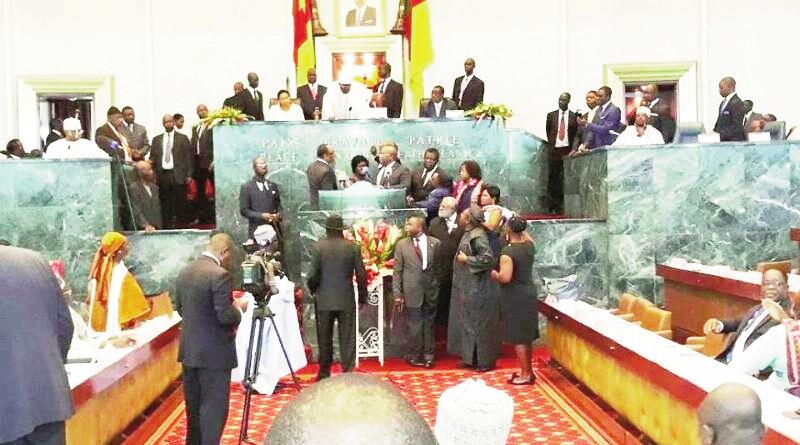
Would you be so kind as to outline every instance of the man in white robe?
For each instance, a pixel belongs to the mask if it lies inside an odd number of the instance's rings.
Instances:
[[[650,145],[665,144],[662,134],[656,128],[648,124],[650,116],[650,109],[644,106],[639,106],[636,112],[635,123],[625,128],[612,145],[615,146],[627,146]]]
[[[43,155],[43,159],[75,159],[90,158],[109,159],[109,155],[100,149],[96,143],[90,140],[81,137],[82,133],[81,124],[79,120],[74,118],[66,118],[63,123],[63,127],[65,134],[64,138],[53,142],[48,146],[48,150]]]

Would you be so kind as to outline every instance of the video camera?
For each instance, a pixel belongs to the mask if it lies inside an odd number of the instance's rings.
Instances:
[[[281,253],[277,251],[278,245],[275,241],[276,233],[270,225],[259,226],[254,235],[253,239],[248,239],[242,246],[246,254],[245,259],[241,265],[244,290],[251,293],[254,297],[257,307],[266,306],[271,296],[278,294],[275,276],[283,276],[279,260]]]

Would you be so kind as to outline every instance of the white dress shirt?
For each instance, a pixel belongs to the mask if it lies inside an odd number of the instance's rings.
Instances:
[[[445,100],[442,100],[437,103],[438,102],[433,102],[434,107],[435,111],[435,117],[439,117],[441,115],[441,111],[444,101]]]
[[[419,246],[421,252],[422,266],[422,270],[427,270],[428,265],[427,252],[428,248],[427,247],[427,237],[423,232],[419,236],[412,238],[412,247],[415,242],[417,242]]]
[[[720,112],[722,112],[727,106],[730,101],[736,94],[736,92],[734,91],[724,98],[723,101],[720,106],[719,111]]]
[[[736,340],[731,351],[731,359],[735,358],[744,351],[746,343],[757,327],[769,317],[768,312],[762,308],[757,311],[754,317],[751,318],[745,328]]]
[[[433,175],[437,172],[438,168],[438,163],[430,170],[424,170],[422,178],[423,182],[422,183],[423,187],[426,186],[431,179]]]
[[[788,377],[786,327],[781,324],[771,328],[761,336],[755,340],[744,350],[734,355],[732,360],[729,364],[732,368],[749,375],[755,375],[765,368],[769,368],[773,371],[767,380],[768,383],[782,390],[786,389],[791,386]],[[759,323],[753,322],[754,327]]]
[[[459,97],[458,99],[460,103],[467,86],[473,77],[473,75],[465,75],[462,81],[460,86]]]
[[[391,81],[392,80],[390,76],[383,80],[379,86],[378,91],[378,92],[383,94]]]
[[[387,165],[381,167],[379,171],[377,176],[376,183],[377,185],[381,185],[383,181],[384,177],[384,176],[392,174],[393,168],[397,161],[393,161]]]
[[[628,146],[665,144],[662,134],[658,130],[651,125],[647,125],[643,134],[640,136],[635,125],[628,125],[625,129],[618,137],[612,145],[613,146]]]
[[[456,220],[458,215],[455,211],[451,216],[446,219],[445,220],[448,230],[448,234],[452,233],[457,227],[458,225]]]

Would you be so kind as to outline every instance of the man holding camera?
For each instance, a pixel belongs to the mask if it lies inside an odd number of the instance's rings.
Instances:
[[[232,299],[232,278],[228,271],[235,249],[233,239],[227,234],[220,233],[213,236],[204,252],[179,273],[176,289],[175,308],[183,318],[178,360],[183,364],[183,383],[187,417],[187,444],[219,444],[228,414],[229,390],[232,369],[237,365],[235,342],[235,331],[247,306],[247,302]]]
[[[332,338],[334,321],[338,321],[338,330],[341,360],[341,365],[344,372],[351,372],[354,367],[356,347],[355,340],[356,331],[355,327],[356,307],[353,283],[353,275],[355,274],[359,297],[359,302],[365,301],[367,293],[366,286],[366,275],[359,247],[344,238],[344,225],[341,215],[333,214],[327,218],[325,225],[327,236],[314,244],[312,249],[311,264],[307,282],[309,290],[315,296],[319,350],[319,370],[318,379],[329,378],[333,352]]]

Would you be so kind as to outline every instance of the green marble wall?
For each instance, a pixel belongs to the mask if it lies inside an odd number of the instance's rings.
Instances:
[[[608,272],[609,291],[612,298],[627,290],[633,290],[658,300],[661,293],[661,283],[655,276],[654,265],[676,255],[709,264],[725,264],[737,269],[752,269],[757,262],[796,257],[796,247],[788,238],[788,229],[800,223],[798,187],[800,183],[800,144],[789,142],[776,143],[736,143],[604,149],[567,161],[566,172],[571,199],[567,208],[568,216],[606,216],[608,239]],[[594,193],[600,200],[587,198]]]
[[[134,274],[146,294],[155,294],[167,291],[174,295],[176,278],[181,270],[201,253],[209,241],[211,231],[193,230],[165,230],[152,233],[138,232],[131,232],[125,233],[129,241],[129,255],[125,261],[126,265]]]
[[[0,238],[6,239],[13,245],[39,251],[48,259],[59,259],[64,261],[68,278],[75,295],[83,294],[87,283],[88,270],[101,236],[114,225],[110,161],[106,160],[20,160],[0,163],[0,206],[2,213],[0,220]]]

